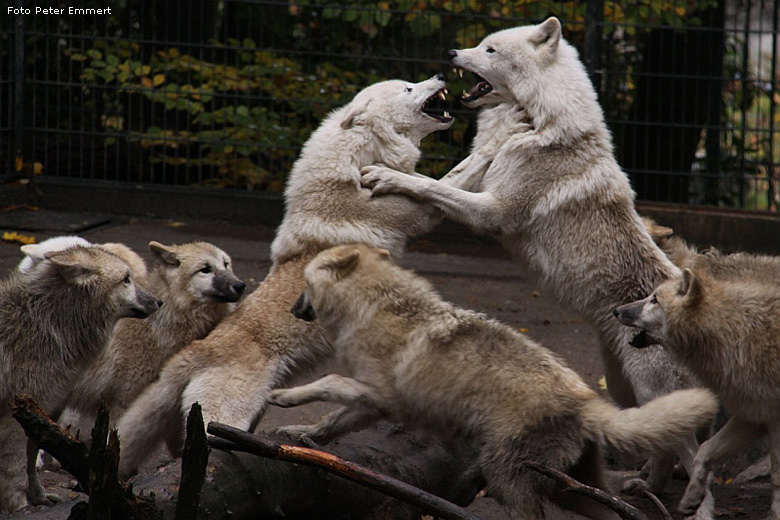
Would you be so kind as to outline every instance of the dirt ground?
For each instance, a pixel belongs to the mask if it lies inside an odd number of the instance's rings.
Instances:
[[[466,230],[446,226],[437,232],[412,242],[403,263],[429,279],[445,298],[461,306],[481,311],[527,334],[563,357],[588,383],[606,395],[598,385],[603,373],[598,353],[595,334],[583,320],[559,308],[534,286],[491,240],[476,237]],[[146,246],[151,239],[166,243],[181,243],[194,240],[207,240],[223,248],[232,256],[236,273],[244,279],[252,290],[261,282],[269,267],[268,249],[274,230],[270,228],[219,222],[178,222],[151,218],[111,217],[108,223],[79,234],[94,242],[123,242],[148,258]],[[763,517],[768,510],[770,489],[766,477],[740,486],[730,480],[747,464],[744,458],[719,470],[714,488],[718,519],[751,519]],[[318,418],[323,408],[309,406],[290,410],[271,409],[262,422],[261,428],[287,423],[311,422]],[[62,472],[45,470],[42,478],[49,491],[67,498],[76,496],[71,488],[76,481]],[[486,520],[503,520],[511,518],[489,498],[478,498],[469,508]],[[13,269],[21,258],[18,243],[0,241],[0,276]],[[676,477],[659,498],[677,520],[682,517],[675,510],[685,485],[685,480]],[[647,499],[621,494],[622,498],[637,506],[652,519],[663,519],[660,510]],[[611,463],[610,468],[615,487],[619,489],[621,481],[636,473]],[[64,233],[54,226],[50,229],[36,232],[17,231],[35,235],[40,240]],[[551,510],[549,517],[554,520],[572,519],[581,517]],[[0,214],[0,231],[4,230]]]

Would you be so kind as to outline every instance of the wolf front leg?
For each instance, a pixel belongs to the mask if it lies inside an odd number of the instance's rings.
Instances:
[[[361,430],[375,423],[382,415],[377,409],[360,406],[344,406],[323,416],[318,423],[310,425],[289,425],[278,428],[274,431],[279,434],[287,435],[293,438],[308,438],[316,442],[325,444],[349,432]]]
[[[316,401],[337,402],[349,406],[355,404],[378,408],[382,408],[381,398],[373,387],[354,379],[336,374],[329,374],[311,383],[287,389],[280,389],[272,391],[269,398],[269,403],[282,407],[292,407]]]

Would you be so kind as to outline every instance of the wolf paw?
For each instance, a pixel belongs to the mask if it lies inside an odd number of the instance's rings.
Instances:
[[[290,425],[281,427],[274,430],[274,434],[285,436],[294,440],[304,442],[307,440],[311,441],[310,435],[313,431],[312,425]]]
[[[705,496],[704,490],[692,489],[690,485],[689,485],[679,503],[678,507],[678,511],[686,517],[689,517],[695,515],[700,507]]]
[[[272,390],[268,398],[268,403],[279,407],[286,408],[297,406],[297,402],[291,393],[288,389],[280,389],[278,390]]]
[[[402,187],[398,181],[398,176],[403,174],[385,166],[377,165],[363,167],[361,170],[361,186],[372,190],[372,195],[378,195],[386,193],[396,193]]]
[[[642,478],[636,477],[627,480],[622,484],[621,491],[627,494],[637,496],[643,496],[645,492],[650,490],[650,486],[648,485],[647,481]]]
[[[36,493],[28,494],[28,500],[31,505],[36,506],[53,506],[63,502],[63,498],[56,494],[43,492],[41,493]]]

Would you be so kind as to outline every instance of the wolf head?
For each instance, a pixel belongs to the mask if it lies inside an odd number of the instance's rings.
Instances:
[[[381,270],[371,269],[379,264],[389,265],[390,254],[387,250],[376,248],[363,244],[347,244],[328,249],[317,255],[307,266],[303,274],[308,285],[290,311],[298,318],[307,321],[330,321],[331,314],[348,314],[352,312],[338,312],[351,305],[361,306],[362,302],[357,302],[353,289],[355,280],[343,283],[349,276],[359,276],[376,281],[380,276]]]
[[[46,253],[60,251],[76,246],[91,246],[90,242],[78,236],[59,236],[48,239],[36,244],[28,244],[21,246],[21,252],[26,256],[19,264],[17,268],[19,272],[25,272],[30,270],[43,261]]]
[[[220,248],[205,242],[196,242],[180,245],[165,245],[152,240],[148,246],[158,267],[156,271],[166,289],[167,295],[178,308],[186,309],[194,303],[207,304],[216,302],[222,303],[239,301],[247,285],[233,273],[231,258]]]
[[[436,131],[449,128],[454,120],[447,111],[435,111],[430,108],[436,99],[444,100],[446,96],[444,76],[440,74],[420,83],[412,83],[400,80],[390,80],[377,83],[365,88],[355,96],[341,120],[341,127],[346,130],[357,126],[372,125],[374,131],[390,132],[405,136],[417,144],[426,136]]]
[[[128,317],[144,318],[158,309],[161,304],[152,294],[136,284],[130,266],[122,259],[98,246],[85,247],[77,246],[60,251],[48,252],[44,256],[53,271],[57,273],[65,283],[87,291],[95,305],[104,305],[110,315],[117,318]]]
[[[664,344],[668,339],[670,316],[674,318],[681,313],[693,311],[703,299],[704,289],[701,278],[690,268],[684,268],[679,276],[668,280],[659,285],[651,295],[644,299],[621,306],[614,310],[613,314],[622,324],[641,329],[631,342],[632,347],[642,348],[654,344]]]
[[[562,38],[561,24],[557,18],[552,17],[540,24],[507,29],[488,35],[477,47],[449,50],[449,56],[456,69],[462,69],[474,74],[477,83],[467,92],[463,93],[462,101],[467,107],[489,106],[505,103],[523,107],[537,129],[549,125],[568,130],[561,132],[565,139],[574,139],[584,131],[593,131],[597,126],[600,133],[606,133],[602,112],[590,80],[576,50]]]

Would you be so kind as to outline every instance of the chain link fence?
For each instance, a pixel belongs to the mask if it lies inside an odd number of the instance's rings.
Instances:
[[[279,191],[303,143],[327,112],[350,99],[357,90],[373,82],[393,77],[416,81],[449,69],[446,49],[472,46],[492,31],[540,21],[552,14],[562,19],[566,38],[577,47],[591,74],[615,140],[616,152],[641,200],[778,211],[780,166],[778,64],[778,0],[711,0],[610,2],[606,0],[568,1],[412,1],[382,2],[344,1],[338,4],[311,0],[80,0],[78,8],[66,3],[16,0],[0,18],[0,178],[45,176],[71,179],[87,184],[96,181],[230,190]],[[474,131],[474,115],[453,101],[450,110],[458,120],[450,131],[424,140],[423,171],[439,177],[467,154]],[[470,80],[448,74],[449,90],[457,95]]]

